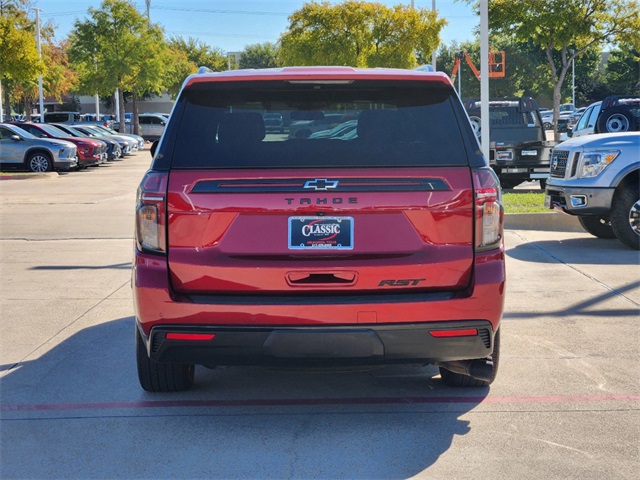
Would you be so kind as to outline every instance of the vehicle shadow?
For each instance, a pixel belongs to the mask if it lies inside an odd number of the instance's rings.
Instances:
[[[143,478],[364,478],[390,479],[411,477],[425,470],[450,448],[454,438],[471,432],[471,421],[459,418],[482,402],[490,389],[460,390],[441,385],[434,367],[394,366],[370,369],[332,370],[306,370],[233,367],[210,370],[198,366],[195,387],[188,392],[169,394],[150,394],[140,390],[134,360],[133,317],[111,321],[79,331],[38,358],[14,365],[5,365],[0,392],[3,434],[0,438],[4,478],[47,478],[53,473],[58,478],[107,478],[121,476]],[[36,450],[40,460],[32,460]]]
[[[520,244],[508,249],[505,253],[510,257],[523,261],[539,263],[559,263],[609,265],[638,265],[640,261],[640,252],[631,250],[615,239],[601,239],[594,237],[581,237],[561,240],[535,241]]]
[[[522,312],[514,311],[506,311],[503,315],[503,319],[527,319],[541,317],[547,317],[566,318],[571,316],[584,317],[608,318],[621,317],[634,317],[638,315],[639,309],[635,305],[630,303],[629,308],[620,309],[603,308],[599,306],[610,300],[621,296],[640,288],[640,281],[638,281],[606,292],[602,294],[565,307],[561,309],[549,311],[532,311],[530,310]]]

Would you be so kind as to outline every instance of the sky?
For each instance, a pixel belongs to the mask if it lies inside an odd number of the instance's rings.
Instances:
[[[167,36],[194,37],[225,52],[235,52],[243,50],[246,45],[277,41],[281,33],[285,31],[288,25],[288,16],[307,2],[303,0],[151,0],[150,19],[164,28]],[[88,7],[99,8],[103,0],[35,0],[33,5],[42,10],[40,14],[43,22],[52,21],[56,26],[56,39],[60,40],[66,37],[73,28],[75,20],[87,18]],[[461,42],[473,39],[473,33],[479,23],[479,17],[474,16],[472,9],[462,0],[436,0],[436,8],[439,12],[439,16],[447,20],[448,24],[441,33],[443,43],[448,44],[454,41]],[[433,0],[414,0],[414,6],[431,9]],[[390,6],[403,3],[410,4],[412,0],[376,0]],[[146,0],[135,0],[136,7],[142,13],[146,12]]]

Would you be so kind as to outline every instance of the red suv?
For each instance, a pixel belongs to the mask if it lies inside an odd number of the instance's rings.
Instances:
[[[465,112],[446,74],[413,71],[340,67],[292,68],[195,74],[186,80],[148,172],[138,190],[135,258],[133,271],[138,373],[143,389],[156,392],[185,390],[193,384],[195,365],[369,365],[393,363],[437,364],[446,385],[485,386],[495,379],[499,355],[499,325],[503,309],[505,278],[502,205],[499,181],[483,157]],[[336,138],[289,138],[288,132],[266,133],[263,117],[273,111],[295,121],[337,115],[358,124],[352,135]]]

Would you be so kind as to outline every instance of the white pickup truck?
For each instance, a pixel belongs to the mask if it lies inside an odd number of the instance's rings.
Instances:
[[[586,231],[599,238],[616,238],[632,249],[640,250],[640,132],[597,134],[573,138],[556,146],[551,153],[550,164],[550,176],[546,185],[545,206],[552,209],[558,209],[568,214],[577,215],[582,226]]]

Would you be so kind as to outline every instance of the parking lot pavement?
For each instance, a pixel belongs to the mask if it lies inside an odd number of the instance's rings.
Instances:
[[[129,285],[135,188],[150,160],[147,151],[122,161],[44,181],[4,181],[0,185],[0,319],[2,330],[0,338],[0,478],[408,478],[503,479],[526,478],[635,479],[640,466],[640,362],[638,318],[640,302],[639,255],[614,240],[598,240],[584,233],[515,229],[506,231],[508,280],[501,363],[497,381],[488,389],[460,390],[441,385],[435,367],[400,366],[340,371],[243,368],[196,369],[196,387],[187,393],[151,395],[140,390],[135,373],[131,293]]]

